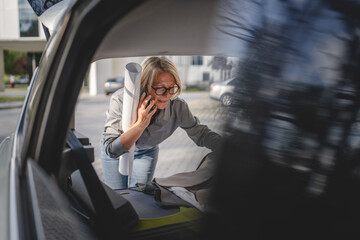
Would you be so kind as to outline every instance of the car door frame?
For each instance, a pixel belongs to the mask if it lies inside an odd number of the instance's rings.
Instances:
[[[39,214],[39,209],[32,209],[27,207],[32,206],[31,202],[35,193],[29,181],[29,161],[36,163],[51,176],[56,178],[62,163],[62,153],[77,100],[85,76],[94,54],[102,39],[113,24],[143,1],[133,1],[90,0],[86,1],[78,1],[64,18],[63,25],[55,35],[50,38],[43,53],[38,70],[33,79],[22,112],[17,130],[15,134],[10,168],[9,215],[9,239],[37,239],[39,232],[33,229],[39,226],[36,220],[36,215]],[[117,9],[117,11],[108,11],[112,9]]]

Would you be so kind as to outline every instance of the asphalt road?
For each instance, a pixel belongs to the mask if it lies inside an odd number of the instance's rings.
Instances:
[[[15,102],[0,103],[0,142],[6,137],[15,131],[19,117],[20,115],[22,102],[15,101]],[[0,92],[0,96],[5,97],[22,97],[26,95],[26,88],[22,88],[8,89],[8,88],[4,91]]]
[[[172,136],[160,144],[159,158],[155,172],[155,177],[162,177],[185,171],[195,170],[199,162],[210,150],[196,145],[187,137],[185,130],[177,129]],[[94,148],[95,156],[94,167],[101,179],[103,178],[101,163],[99,156],[99,142],[105,119],[105,113],[107,109],[110,97],[105,95],[90,96],[86,93],[81,94],[75,110],[75,129],[84,135],[88,137]],[[186,100],[193,114],[199,118],[202,123],[207,125],[216,132],[221,132],[222,120],[224,117],[224,110],[218,102],[209,98],[209,92],[185,92],[180,96]],[[21,110],[20,108],[11,109],[0,109],[0,141],[15,131]]]
[[[8,136],[15,131],[20,114],[21,110],[20,108],[11,108],[9,109],[4,109],[0,110],[0,142]]]

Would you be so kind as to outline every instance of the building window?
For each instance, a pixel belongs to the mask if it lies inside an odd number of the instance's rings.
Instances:
[[[203,81],[209,81],[210,79],[210,73],[208,72],[203,72]]]
[[[38,37],[39,35],[39,27],[38,18],[37,16],[29,4],[27,0],[19,0],[19,17],[20,37]]]
[[[193,56],[192,59],[192,65],[203,65],[203,57],[201,56]]]

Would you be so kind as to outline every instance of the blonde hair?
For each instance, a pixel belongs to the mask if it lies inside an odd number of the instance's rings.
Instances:
[[[145,91],[148,87],[152,85],[153,81],[157,75],[158,73],[165,72],[172,74],[175,80],[175,83],[178,87],[179,88],[177,93],[170,98],[173,99],[175,98],[180,94],[182,90],[180,77],[177,69],[174,63],[169,59],[165,57],[150,57],[146,59],[145,59],[142,64],[142,68],[143,68],[141,76],[141,91]]]

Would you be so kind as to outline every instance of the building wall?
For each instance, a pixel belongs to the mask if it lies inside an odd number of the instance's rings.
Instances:
[[[218,69],[218,70],[212,68],[213,56],[204,56],[202,65],[192,65],[192,56],[168,56],[175,64],[177,66],[184,90],[187,87],[199,87],[206,88],[210,86],[210,83],[215,82],[223,81],[229,78],[231,74],[231,70]],[[134,57],[130,58],[120,58],[101,60],[91,64],[89,79],[89,91],[90,95],[104,94],[103,87],[107,79],[115,77],[124,77],[126,64],[133,62],[141,64],[145,57]],[[208,74],[208,79],[204,79],[204,74]],[[231,58],[227,59],[231,61]]]
[[[0,0],[0,40],[9,39],[14,39],[16,40],[21,39],[20,36],[19,12],[19,0]],[[35,37],[40,39],[43,40],[45,39],[45,35],[43,31],[41,23],[37,23],[39,24],[39,36]],[[25,0],[26,2],[26,8],[27,6],[30,10],[31,8],[30,6],[27,2],[27,0]]]
[[[45,46],[46,41],[44,31],[43,33],[42,25],[38,21],[38,26],[39,32],[38,36],[26,37],[20,37],[19,5],[19,1],[21,1],[23,5],[21,6],[29,8],[32,12],[31,6],[27,3],[27,0],[0,0],[0,91],[3,91],[5,89],[4,78],[5,71],[4,70],[4,66],[3,51],[6,50],[21,51],[30,52],[39,51],[39,45],[40,46]],[[20,43],[24,40],[24,44]],[[40,50],[41,52],[43,48],[42,47]]]
[[[186,82],[187,86],[192,87],[207,87],[210,83],[211,79],[215,78],[213,77],[214,73],[212,69],[211,65],[209,65],[213,57],[208,56],[204,56],[201,65],[193,65],[192,62],[192,57],[189,57],[189,63],[188,61],[189,66],[187,74]],[[204,77],[205,75],[209,75],[208,77]]]
[[[182,83],[184,88],[189,87],[197,87],[206,88],[213,82],[218,82],[223,81],[229,78],[232,73],[232,69],[214,69],[212,64],[214,57],[212,56],[203,56],[202,64],[196,65],[193,64],[193,56],[174,56],[170,58],[174,61],[174,62],[178,68],[181,77]],[[229,64],[234,65],[236,58],[227,58]]]
[[[18,9],[18,2],[15,0],[8,1],[4,0],[0,0],[0,39],[14,39],[19,37],[19,23],[18,18],[19,20]]]

